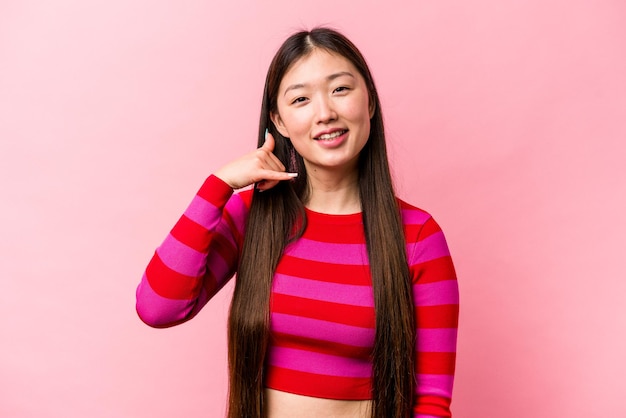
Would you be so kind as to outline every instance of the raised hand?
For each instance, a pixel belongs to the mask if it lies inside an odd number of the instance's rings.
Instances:
[[[292,179],[297,176],[297,173],[287,173],[285,167],[273,153],[275,141],[272,135],[267,132],[264,144],[259,148],[229,163],[213,174],[218,177],[234,189],[238,189],[256,183],[259,190],[267,190],[275,186],[280,181]]]

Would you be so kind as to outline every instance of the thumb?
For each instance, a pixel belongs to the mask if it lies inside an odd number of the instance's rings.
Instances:
[[[265,141],[262,146],[261,148],[269,152],[273,152],[275,145],[275,141],[272,134],[270,134],[268,130],[266,130],[265,135]]]

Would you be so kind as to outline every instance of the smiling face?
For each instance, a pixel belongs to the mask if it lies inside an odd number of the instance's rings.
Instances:
[[[281,135],[290,139],[295,149],[303,158],[308,172],[322,170],[356,171],[358,156],[368,140],[370,129],[370,121],[374,108],[369,102],[368,92],[364,79],[350,61],[340,55],[316,48],[309,54],[296,61],[286,73],[280,83],[277,100],[277,112],[271,113],[271,119]]]

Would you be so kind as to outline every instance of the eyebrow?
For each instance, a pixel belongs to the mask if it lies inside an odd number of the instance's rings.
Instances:
[[[334,73],[326,77],[326,81],[331,81],[337,78],[344,76],[348,76],[354,78],[355,78],[353,74],[347,71],[343,71],[335,73]],[[291,90],[302,88],[306,87],[309,84],[303,83],[298,83],[300,84],[295,84],[288,86],[285,90],[284,95],[285,95]]]

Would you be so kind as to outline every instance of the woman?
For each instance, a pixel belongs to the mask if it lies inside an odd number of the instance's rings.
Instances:
[[[458,290],[454,270],[442,232],[429,214],[395,198],[387,159],[381,107],[373,79],[362,55],[345,36],[324,27],[290,36],[275,55],[267,75],[260,120],[258,149],[220,168],[207,179],[190,205],[153,257],[137,290],[137,310],[143,322],[156,327],[166,327],[190,320],[233,275],[237,275],[229,322],[229,417],[448,417],[454,369],[458,307]],[[252,184],[255,188],[233,193]]]

